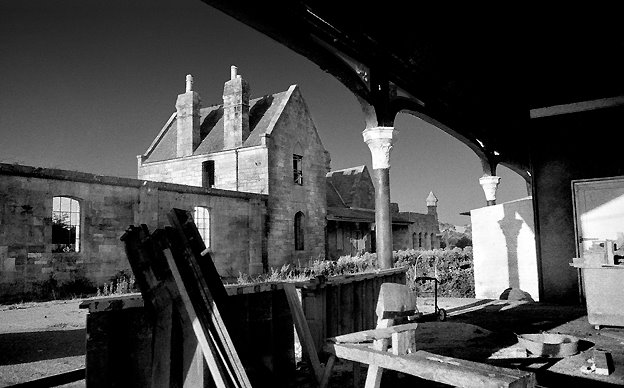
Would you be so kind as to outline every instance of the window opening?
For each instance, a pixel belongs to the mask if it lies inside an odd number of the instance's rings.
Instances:
[[[209,160],[202,163],[202,169],[203,173],[202,178],[202,187],[214,187],[215,183],[215,165],[213,160]]]
[[[300,185],[304,184],[303,183],[302,170],[302,156],[294,154],[293,155],[293,169],[294,183]]]
[[[205,248],[210,248],[210,216],[209,209],[205,207],[194,207],[194,214],[193,218],[197,228],[204,242]]]
[[[52,244],[54,245],[51,251],[55,253],[66,252],[79,252],[80,248],[80,205],[78,201],[69,197],[58,196],[53,197],[52,216]]]

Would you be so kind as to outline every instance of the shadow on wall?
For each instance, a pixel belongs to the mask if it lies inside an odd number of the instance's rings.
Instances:
[[[529,293],[534,300],[539,300],[539,284],[532,201],[531,197],[525,198],[496,205],[472,210],[471,215],[474,258],[475,292],[477,298],[491,298],[498,299],[502,292],[508,288],[521,289]]]
[[[507,256],[508,278],[510,288],[521,288],[520,281],[520,272],[518,255],[518,251],[520,247],[519,238],[522,227],[525,225],[530,229],[532,235],[535,236],[535,232],[533,222],[533,213],[527,207],[521,206],[511,209],[503,203],[503,218],[498,222],[505,239],[505,245],[507,249]],[[538,297],[537,294],[532,296]],[[516,216],[520,216],[519,220]]]

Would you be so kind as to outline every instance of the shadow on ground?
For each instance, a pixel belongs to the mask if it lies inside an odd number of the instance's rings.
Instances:
[[[85,329],[75,329],[73,330],[45,331],[14,333],[6,333],[0,334],[0,365],[11,365],[67,357],[85,355],[86,335]]]

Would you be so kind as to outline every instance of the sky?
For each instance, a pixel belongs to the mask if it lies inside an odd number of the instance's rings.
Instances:
[[[113,176],[136,177],[137,167],[136,156],[143,153],[174,111],[177,95],[184,92],[186,73],[194,76],[194,90],[200,94],[203,107],[222,103],[223,84],[229,77],[231,64],[238,66],[240,74],[251,84],[251,98],[286,90],[291,84],[298,84],[326,149],[331,153],[333,170],[366,164],[371,172],[371,155],[360,134],[364,127],[364,117],[355,96],[342,84],[310,61],[260,33],[198,0],[122,0],[98,1],[86,0],[28,1],[2,0],[0,4],[0,162],[66,169]],[[469,217],[459,213],[484,206],[486,201],[477,179],[483,174],[478,157],[465,145],[439,129],[410,115],[399,114],[394,122],[399,134],[392,151],[390,177],[392,202],[398,202],[401,211],[426,212],[425,198],[431,190],[438,196],[439,221],[460,225],[470,223]],[[497,195],[498,203],[525,197],[527,193],[524,179],[500,165],[496,173],[502,178]]]

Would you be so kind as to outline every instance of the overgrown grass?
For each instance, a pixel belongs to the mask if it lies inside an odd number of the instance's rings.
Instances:
[[[422,295],[433,294],[434,286],[434,281],[414,281],[418,277],[434,277],[439,280],[438,295],[446,297],[474,297],[474,283],[472,247],[463,248],[424,250],[405,250],[393,252],[394,267],[408,267],[407,274],[407,283],[411,289]],[[373,272],[378,271],[377,258],[375,253],[365,253],[359,256],[344,256],[335,261],[327,260],[315,260],[308,266],[286,264],[278,269],[271,269],[270,273],[253,277],[247,274],[240,273],[236,283],[243,285],[267,282],[292,282],[309,280],[319,276],[329,277],[350,274]]]

